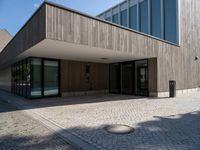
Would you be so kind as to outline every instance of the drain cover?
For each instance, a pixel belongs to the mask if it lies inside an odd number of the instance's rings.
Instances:
[[[136,130],[134,128],[126,125],[116,124],[112,125],[107,125],[104,127],[104,131],[105,130],[110,133],[117,134],[128,134],[133,132]]]

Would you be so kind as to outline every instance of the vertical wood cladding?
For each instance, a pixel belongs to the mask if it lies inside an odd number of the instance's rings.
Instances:
[[[95,19],[81,14],[46,3],[35,14],[17,34],[0,54],[0,63],[3,67],[7,62],[11,62],[15,57],[32,46],[36,44],[45,38],[50,39],[85,45],[92,47],[107,49],[117,52],[118,51],[128,53],[133,56],[133,58],[157,58],[157,92],[163,92],[168,91],[168,84],[169,80],[177,80],[177,89],[183,89],[196,88],[200,86],[200,65],[199,60],[195,61],[195,56],[200,56],[200,16],[199,18],[200,10],[199,8],[200,4],[200,0],[179,0],[180,4],[180,47],[162,41],[127,29],[118,27],[118,26]]]
[[[45,6],[43,5],[32,17],[24,26],[16,35],[4,49],[0,55],[0,63],[3,67],[4,63],[11,61],[18,55],[29,48],[36,44],[45,38]]]
[[[195,56],[200,56],[200,20],[199,13],[200,15],[200,10],[198,6],[200,6],[200,0],[180,0],[180,46],[176,46],[162,41],[127,29],[121,28],[112,24],[108,23],[85,16],[72,11],[63,9],[47,4],[46,9],[47,16],[46,17],[47,24],[46,33],[47,38],[51,39],[64,41],[73,43],[86,45],[99,48],[109,49],[114,51],[118,51],[122,52],[129,53],[135,57],[144,58],[157,58],[157,75],[151,77],[154,81],[157,76],[157,80],[156,87],[158,92],[164,92],[168,91],[168,84],[169,80],[177,80],[177,89],[186,89],[195,88],[199,87],[200,83],[200,77],[199,73],[200,65],[199,61],[194,60]],[[150,86],[154,91],[156,89],[150,85]],[[151,62],[155,64],[154,60]],[[155,84],[154,82],[150,83],[151,84]]]
[[[157,92],[157,59],[155,58],[151,58],[149,59],[148,60],[148,78],[149,76],[148,80],[149,92]]]
[[[110,88],[108,87],[109,77],[109,66],[108,64],[94,63],[82,62],[74,61],[70,61],[62,60],[61,63],[61,92],[70,92],[85,91],[104,90]]]

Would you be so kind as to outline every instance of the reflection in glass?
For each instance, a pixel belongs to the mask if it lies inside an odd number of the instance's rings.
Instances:
[[[121,11],[120,16],[121,14],[121,25],[127,27],[127,10],[122,10],[124,11]]]
[[[164,0],[164,26],[165,36],[165,40],[167,40],[171,42],[176,43],[178,42],[177,37],[177,9],[176,9],[177,7],[176,3],[178,2],[175,0]]]
[[[19,80],[20,78],[19,82],[19,86],[20,92],[19,91],[20,94],[18,95],[22,96],[23,94],[23,83],[22,80],[23,72],[22,68],[23,70],[22,66],[22,62],[20,62],[19,71]]]
[[[16,94],[19,95],[21,94],[19,92],[21,91],[19,90],[20,88],[19,82],[20,84],[19,80],[20,82],[19,73],[19,63],[17,63],[16,68]]]
[[[31,76],[31,62],[30,61],[32,60],[28,59],[25,61],[27,61],[26,70],[26,74],[25,75],[26,79],[26,83],[27,87],[25,88],[27,88],[26,93],[26,95],[29,99],[31,97],[30,93],[31,95],[31,80],[30,82]]]
[[[162,35],[161,30],[162,30],[161,25],[162,24],[161,21],[161,0],[151,0],[151,33],[152,35],[157,37],[162,38],[161,33]]]
[[[109,17],[104,20],[111,21],[111,17]]]
[[[136,30],[137,30],[137,19],[138,21],[137,16],[137,5],[133,5],[135,6],[130,7],[130,17],[129,15],[130,19],[130,28]]]
[[[23,95],[25,98],[26,94],[26,60],[24,60],[22,64],[22,72],[23,70],[22,75],[22,83]]]
[[[52,61],[44,60],[44,96],[58,95],[59,94],[58,79],[59,78],[58,75],[59,64],[58,61]]]
[[[148,19],[149,21],[148,16],[148,0],[142,0],[144,1],[140,2],[139,6],[140,12],[139,10],[140,14],[140,31],[144,33],[148,33]]]
[[[31,58],[32,73],[32,80],[31,93],[31,97],[40,97],[42,95],[41,84],[42,79],[41,78],[41,59],[37,58],[33,58],[32,60]]]
[[[112,19],[113,23],[119,24],[119,19],[118,14],[115,14],[115,16],[114,14],[112,18],[113,20]]]
[[[142,60],[144,61],[136,61],[135,64],[135,75],[136,87],[135,91],[136,95],[148,95],[148,65],[147,60]]]

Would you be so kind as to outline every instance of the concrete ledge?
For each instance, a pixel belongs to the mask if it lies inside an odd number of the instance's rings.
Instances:
[[[96,91],[87,91],[73,92],[64,92],[63,91],[62,96],[83,96],[97,94],[108,94],[109,92],[109,90],[98,90]]]

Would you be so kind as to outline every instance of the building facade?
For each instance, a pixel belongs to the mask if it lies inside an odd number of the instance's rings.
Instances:
[[[53,96],[78,95],[85,95],[95,93],[108,93],[125,94],[147,96],[169,96],[169,80],[175,80],[177,84],[177,89],[178,93],[197,91],[200,85],[200,63],[198,58],[200,55],[200,27],[199,10],[200,2],[191,0],[129,0],[121,3],[95,17],[90,16],[62,6],[49,2],[44,2],[27,22],[5,47],[0,54],[0,88],[11,92],[15,94],[29,98],[37,98]]]
[[[106,20],[132,29],[143,33],[151,35],[158,38],[175,44],[179,44],[179,37],[180,39],[179,30],[179,4],[178,0],[127,0],[102,13],[97,17],[99,17]]]

